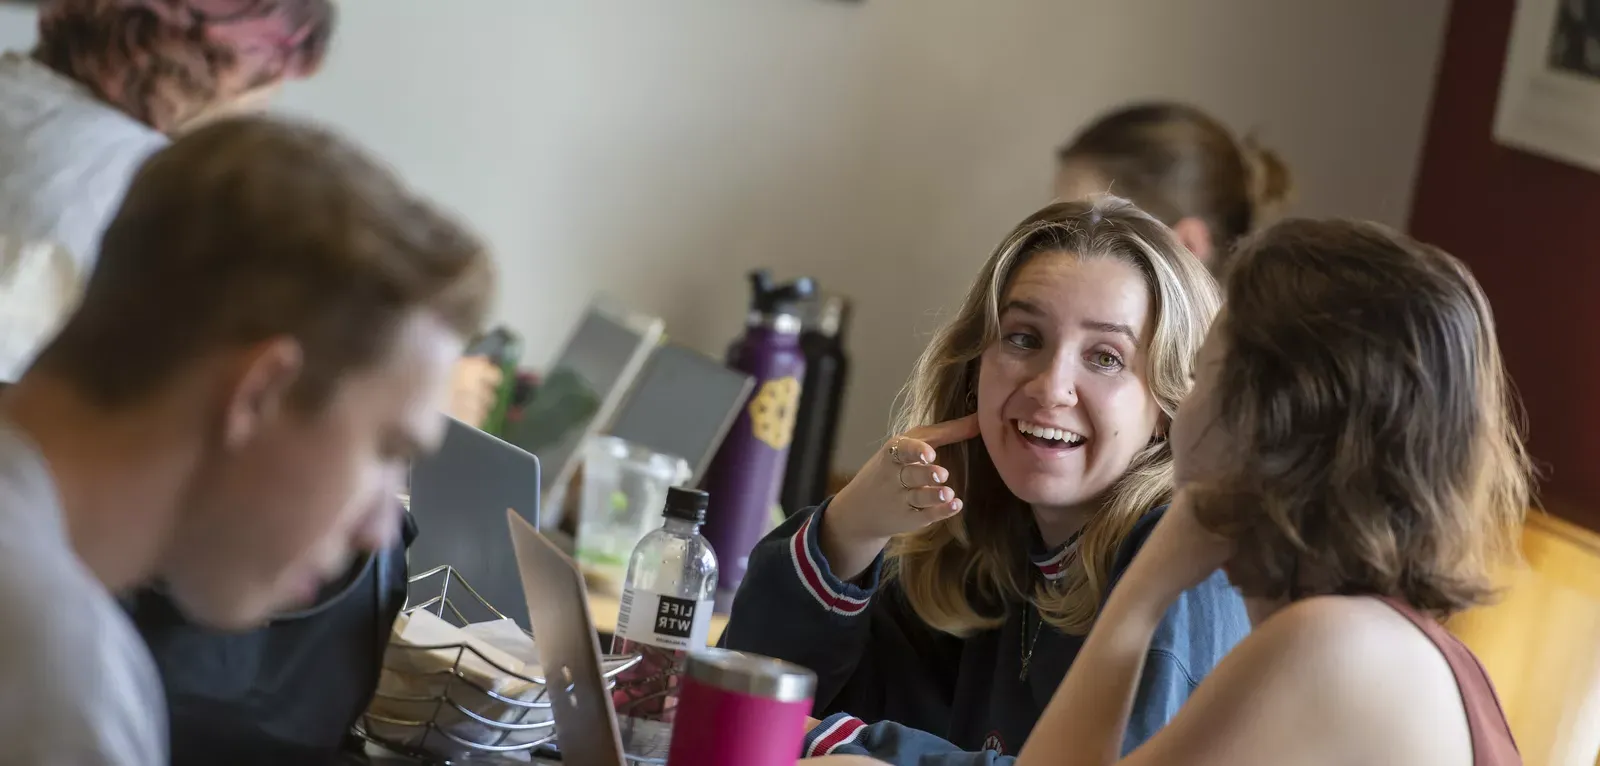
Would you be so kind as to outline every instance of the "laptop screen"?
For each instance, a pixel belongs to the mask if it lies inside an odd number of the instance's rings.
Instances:
[[[668,343],[660,346],[653,354],[609,431],[611,435],[660,453],[685,459],[694,470],[689,485],[697,485],[752,388],[753,378],[691,349]]]
[[[597,304],[591,305],[515,422],[506,424],[505,440],[537,456],[546,473],[544,527],[552,528],[561,521],[560,500],[578,462],[585,439],[607,425],[660,336],[662,323],[659,319],[614,311]]]

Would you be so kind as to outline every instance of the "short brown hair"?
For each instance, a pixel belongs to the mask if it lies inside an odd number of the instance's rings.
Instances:
[[[308,77],[321,67],[337,18],[332,0],[44,0],[39,15],[39,42],[34,55],[42,63],[84,84],[106,102],[160,131],[169,132],[186,123],[218,101],[279,80]]]
[[[1269,213],[1287,200],[1293,187],[1288,167],[1279,155],[1249,139],[1237,139],[1223,124],[1194,106],[1170,101],[1129,105],[1098,118],[1057,151],[1058,162],[1083,162],[1110,183],[1110,192],[1126,197],[1169,226],[1189,216],[1206,222],[1217,250],[1215,273],[1231,244],[1260,224]]]
[[[1517,429],[1518,411],[1500,355],[1488,300],[1466,267],[1448,254],[1371,223],[1293,220],[1272,227],[1242,244],[1226,277],[1225,307],[1217,329],[1224,342],[1216,386],[1217,420],[1231,441],[1223,475],[1197,488],[1196,513],[1202,524],[1237,542],[1237,552],[1226,568],[1231,580],[1246,596],[1295,599],[1326,594],[1373,594],[1396,598],[1442,617],[1483,602],[1493,594],[1494,567],[1514,558],[1531,487],[1529,462]]]
[[[37,367],[67,379],[104,406],[117,406],[149,394],[185,366],[216,350],[289,335],[304,345],[305,372],[295,398],[307,407],[319,406],[345,373],[376,363],[387,352],[403,319],[417,308],[432,312],[466,338],[480,329],[495,282],[486,248],[471,233],[402,185],[398,178],[350,143],[325,130],[279,119],[239,118],[200,128],[152,156],[137,174],[123,204],[104,237],[99,258],[80,307],[40,357]]]

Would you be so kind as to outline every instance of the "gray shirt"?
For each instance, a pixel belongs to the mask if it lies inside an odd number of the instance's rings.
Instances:
[[[25,434],[0,420],[0,766],[167,766],[165,701],[154,662],[127,615],[71,549],[54,480],[44,460]]]
[[[93,266],[101,236],[118,209],[133,175],[149,155],[169,143],[165,136],[104,103],[83,86],[19,53],[0,54],[0,380],[14,380],[73,308]]]

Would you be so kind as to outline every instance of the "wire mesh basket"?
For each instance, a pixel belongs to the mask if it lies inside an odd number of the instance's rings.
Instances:
[[[357,727],[358,734],[385,749],[431,764],[475,763],[556,746],[554,724],[545,678],[509,668],[467,643],[416,645],[392,641],[385,652],[379,687]],[[487,619],[507,618],[477,593],[451,566],[441,566],[409,579],[412,585],[438,582],[437,594],[403,610],[407,617],[423,610],[459,628],[470,625],[469,613]],[[641,662],[638,655],[602,657],[602,667],[608,690],[615,688],[617,675]]]

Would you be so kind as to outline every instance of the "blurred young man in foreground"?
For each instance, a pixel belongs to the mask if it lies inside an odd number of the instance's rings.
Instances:
[[[410,459],[438,445],[453,364],[483,319],[493,284],[492,267],[480,243],[351,145],[320,130],[274,119],[223,120],[185,135],[142,166],[107,233],[80,308],[17,384],[0,396],[0,646],[0,741],[7,742],[0,764],[166,764],[166,728],[161,687],[147,651],[112,595],[158,578],[192,618],[222,628],[244,628],[311,597],[356,554],[388,545],[399,524],[393,501]]]

